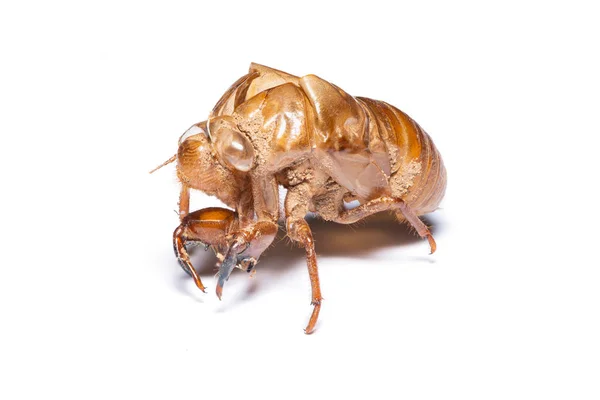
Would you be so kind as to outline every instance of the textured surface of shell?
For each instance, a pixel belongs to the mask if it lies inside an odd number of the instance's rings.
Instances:
[[[262,254],[272,243],[278,231],[278,219],[283,216],[287,236],[304,248],[311,285],[313,310],[304,332],[311,333],[315,329],[322,302],[315,246],[310,228],[304,217],[310,212],[331,223],[350,224],[381,211],[392,211],[399,221],[411,225],[421,237],[428,240],[432,254],[437,246],[428,228],[419,217],[436,209],[444,196],[446,185],[446,172],[441,156],[429,135],[406,114],[385,102],[362,97],[354,97],[333,84],[314,75],[300,77],[257,64],[251,64],[249,72],[236,81],[220,98],[206,120],[193,125],[180,137],[177,154],[162,165],[177,161],[177,175],[181,185],[179,204],[180,223],[172,236],[176,256],[182,267],[194,280],[200,290],[206,290],[186,251],[186,243],[200,242],[213,249],[220,263],[216,289],[217,296],[221,298],[224,285],[235,267],[252,273]],[[189,212],[189,198],[192,188],[216,197],[230,208],[208,208]],[[288,189],[282,207],[279,200],[279,187]],[[350,210],[343,206],[350,201],[358,205]]]

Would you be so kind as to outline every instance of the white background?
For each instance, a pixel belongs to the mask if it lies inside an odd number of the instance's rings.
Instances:
[[[0,8],[0,173],[2,178],[0,284],[0,398],[153,398],[174,399],[285,398],[524,399],[596,399],[600,397],[600,277],[597,246],[598,226],[599,90],[598,11],[586,2],[390,2],[373,1],[332,4],[324,2],[100,2],[3,2]],[[246,71],[251,60],[298,75],[315,73],[353,94],[389,101],[411,115],[432,135],[446,162],[450,184],[441,210],[428,217],[438,243],[438,253],[429,257],[427,244],[391,220],[379,219],[352,227],[313,222],[325,301],[315,335],[302,334],[310,313],[310,288],[302,250],[291,246],[282,235],[262,259],[254,280],[236,270],[225,287],[222,303],[214,296],[213,257],[198,251],[193,259],[210,291],[202,295],[175,262],[170,237],[177,223],[177,185],[172,164],[151,176],[146,172],[175,153],[178,136],[190,125],[203,119],[226,88]],[[196,194],[192,206],[218,205],[218,201]]]

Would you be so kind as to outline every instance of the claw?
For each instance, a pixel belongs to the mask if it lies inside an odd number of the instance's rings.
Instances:
[[[237,258],[237,246],[232,245],[225,256],[223,262],[222,262],[217,275],[218,279],[216,290],[217,297],[221,300],[223,287],[225,283],[228,279],[236,264]]]
[[[185,247],[184,241],[182,239],[183,233],[183,229],[180,225],[175,231],[173,237],[173,246],[175,254],[178,260],[180,265],[185,272],[189,274],[193,278],[196,285],[202,292],[206,293],[205,288],[201,281],[201,280],[192,264],[191,263]]]
[[[255,273],[256,271],[254,268],[256,264],[257,260],[252,257],[248,257],[248,258],[243,259],[240,264],[240,268],[250,274],[251,273]]]
[[[428,243],[429,241],[431,251],[430,254],[433,254],[436,250],[437,246],[435,241],[432,235],[430,234],[427,235]]]
[[[217,297],[221,300],[222,293],[222,289],[226,281],[228,280],[231,273],[236,265],[238,261],[238,254],[242,253],[247,247],[248,243],[242,238],[234,239],[226,254],[225,255],[218,272],[218,281],[216,291]]]
[[[216,294],[220,301],[221,299],[222,301],[222,285],[219,283],[218,282],[216,289]]]
[[[321,307],[321,300],[313,300],[312,305],[314,306],[313,311],[308,324],[304,331],[306,335],[312,334],[316,325]]]

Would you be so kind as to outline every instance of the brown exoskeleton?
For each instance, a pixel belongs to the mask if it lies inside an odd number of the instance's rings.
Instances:
[[[305,331],[311,334],[316,324],[322,301],[313,238],[305,217],[309,211],[328,221],[350,224],[370,215],[386,210],[393,210],[400,221],[407,221],[424,238],[428,238],[432,254],[437,247],[429,230],[418,216],[436,210],[445,192],[446,172],[440,155],[427,133],[407,115],[385,102],[351,96],[336,86],[314,75],[298,77],[257,64],[251,64],[249,73],[234,83],[221,98],[205,121],[194,125],[180,137],[178,153],[161,166],[177,160],[177,175],[181,185],[179,205],[180,223],[173,235],[175,253],[182,266],[194,279],[197,286],[204,292],[204,286],[191,263],[185,248],[186,242],[201,242],[213,248],[221,262],[216,290],[220,299],[223,287],[235,266],[250,272],[277,234],[279,214],[279,184],[287,189],[284,207],[287,235],[305,248],[312,291],[313,311]],[[189,213],[189,189],[196,189],[215,196],[232,209],[208,208]],[[347,211],[343,202],[357,200],[360,205]]]

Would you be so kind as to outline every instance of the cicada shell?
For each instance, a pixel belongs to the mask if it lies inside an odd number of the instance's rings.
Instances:
[[[364,97],[354,97],[333,84],[314,75],[299,77],[257,64],[251,64],[249,72],[234,83],[219,100],[205,121],[193,125],[180,139],[178,153],[164,164],[177,160],[177,174],[181,183],[180,206],[180,223],[173,236],[175,252],[183,268],[192,276],[200,289],[205,290],[190,261],[185,248],[185,242],[202,242],[213,249],[221,262],[217,282],[217,295],[221,298],[223,287],[235,266],[251,273],[261,255],[272,242],[277,232],[279,218],[284,217],[288,237],[306,248],[307,264],[311,282],[313,312],[305,332],[313,332],[321,306],[321,295],[314,242],[305,215],[311,211],[327,221],[349,224],[378,212],[392,210],[398,218],[414,227],[421,237],[428,239],[432,253],[437,249],[432,234],[418,216],[434,211],[442,200],[446,187],[446,172],[441,156],[429,135],[409,116],[388,103]],[[217,197],[231,209],[212,208],[189,212],[189,189],[195,189]],[[280,217],[279,186],[286,187],[284,215]],[[346,209],[345,202],[359,202],[356,208]]]

